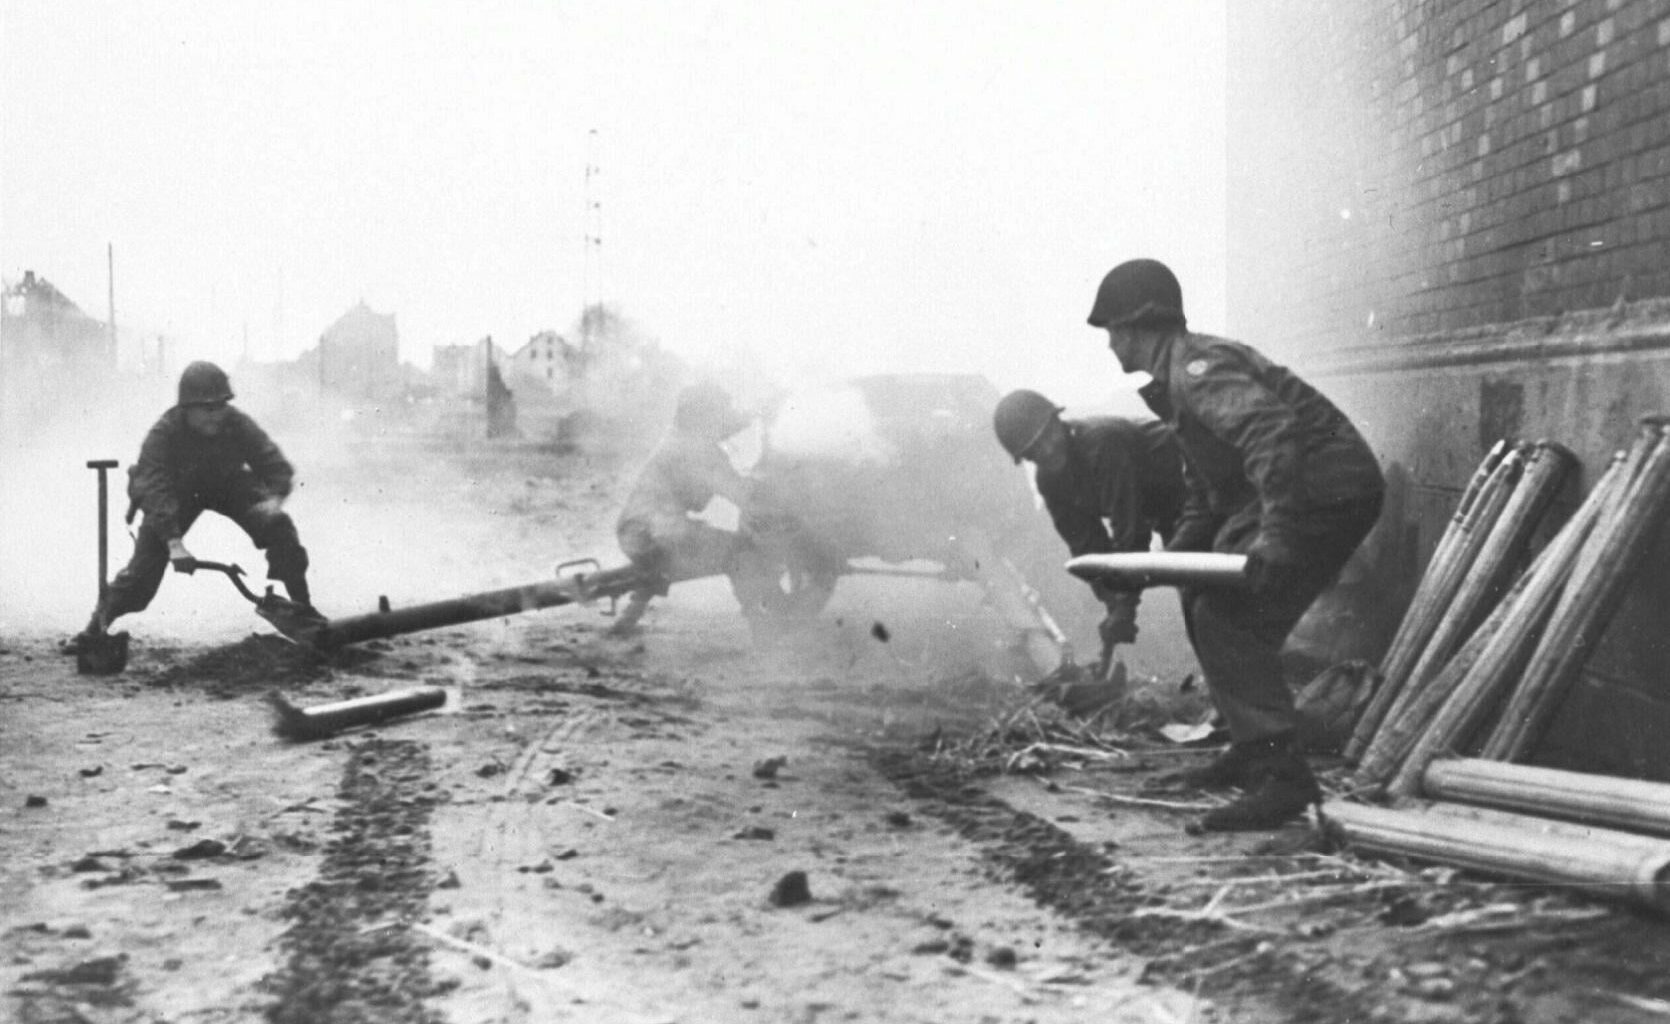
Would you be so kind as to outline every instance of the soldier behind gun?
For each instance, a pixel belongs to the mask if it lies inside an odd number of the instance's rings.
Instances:
[[[129,524],[140,510],[144,515],[129,564],[112,579],[83,632],[68,645],[73,652],[85,638],[102,634],[122,615],[143,610],[153,599],[169,566],[188,574],[196,570],[196,560],[182,540],[202,511],[213,511],[232,519],[266,555],[269,579],[283,583],[292,601],[312,609],[306,575],[309,561],[291,517],[281,509],[293,486],[294,469],[277,446],[250,416],[229,404],[234,397],[227,374],[214,363],[199,361],[187,365],[179,380],[176,405],[165,412],[146,434],[138,459],[129,469]]]
[[[730,576],[732,589],[752,624],[772,594],[762,586],[751,545],[745,535],[713,526],[694,517],[716,497],[724,497],[740,508],[746,508],[753,488],[733,466],[720,444],[749,425],[750,419],[735,408],[728,394],[716,385],[698,384],[685,388],[678,397],[672,431],[654,452],[640,474],[617,521],[617,538],[623,552],[651,581],[634,591],[610,633],[625,636],[635,631],[652,598],[667,594],[669,583],[723,573]]]
[[[1180,452],[1173,431],[1163,423],[1111,417],[1063,419],[1060,408],[1036,391],[1018,390],[1005,395],[994,411],[994,428],[1001,444],[1017,464],[1024,459],[1035,465],[1035,483],[1056,528],[1072,556],[1149,550],[1155,534],[1168,543],[1176,526],[1185,497]],[[1105,651],[1116,644],[1135,642],[1140,591],[1117,590],[1097,582],[1090,586],[1107,611],[1098,629]]]

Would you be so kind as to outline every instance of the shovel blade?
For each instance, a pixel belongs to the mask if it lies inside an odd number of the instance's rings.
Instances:
[[[128,661],[130,634],[125,631],[117,634],[96,634],[81,637],[76,652],[78,673],[90,675],[115,675],[125,670]]]
[[[268,594],[256,603],[256,613],[271,624],[286,638],[301,646],[316,647],[328,621],[311,607]]]

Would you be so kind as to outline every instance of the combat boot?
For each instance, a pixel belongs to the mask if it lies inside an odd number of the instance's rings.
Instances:
[[[1256,744],[1232,743],[1224,752],[1207,765],[1183,772],[1179,779],[1187,788],[1197,789],[1246,788],[1251,781],[1247,770],[1258,760]]]
[[[1246,770],[1247,782],[1242,795],[1232,803],[1207,813],[1199,822],[1203,831],[1251,831],[1276,829],[1304,813],[1308,807],[1320,801],[1322,794],[1306,760],[1290,740],[1255,754]]]

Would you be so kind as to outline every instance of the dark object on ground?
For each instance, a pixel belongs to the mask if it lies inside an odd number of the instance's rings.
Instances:
[[[752,770],[753,777],[760,779],[774,779],[779,771],[787,762],[787,758],[783,756],[776,756],[760,761],[755,764]]]
[[[749,826],[734,834],[732,838],[742,840],[770,841],[775,839],[775,834],[773,830],[759,826]]]
[[[47,798],[37,795],[30,795],[26,797],[24,806],[28,808],[37,808],[47,806]]]
[[[986,962],[991,965],[1003,969],[1014,969],[1018,962],[1018,956],[1013,948],[1006,946],[1000,946],[990,950],[986,957]]]
[[[105,675],[119,674],[125,670],[129,659],[130,634],[125,631],[118,633],[85,633],[77,636],[72,642],[77,661],[78,674]]]
[[[808,903],[812,900],[806,872],[796,870],[785,874],[775,885],[770,896],[771,905],[779,907],[791,907]]]
[[[873,623],[870,632],[871,636],[878,641],[885,643],[890,641],[890,632],[884,624],[879,621]]]
[[[416,687],[304,709],[294,707],[277,691],[270,693],[267,698],[278,713],[275,731],[284,738],[302,740],[324,737],[348,728],[379,723],[394,718],[443,706],[446,700],[445,690],[437,687]]]

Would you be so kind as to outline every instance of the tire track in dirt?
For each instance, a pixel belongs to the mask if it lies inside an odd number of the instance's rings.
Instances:
[[[339,788],[340,807],[317,879],[288,893],[283,915],[294,922],[281,941],[289,962],[262,983],[275,999],[266,1016],[274,1024],[442,1024],[444,1017],[425,1006],[425,1000],[446,990],[429,976],[429,948],[405,924],[421,919],[434,881],[430,863],[430,821],[438,796],[429,776],[430,758],[426,744],[371,738],[354,747]]]
[[[1192,976],[1201,982],[1199,992],[1210,997],[1217,991],[1260,989],[1279,1006],[1280,1019],[1296,1021],[1389,1020],[1385,1003],[1366,991],[1335,985],[1310,970],[1306,960],[1271,942],[1277,935],[1261,932],[1223,937],[1222,926],[1212,921],[1134,916],[1142,908],[1166,906],[1165,898],[1150,892],[1131,871],[1054,824],[1013,807],[975,785],[968,774],[909,749],[883,748],[870,751],[871,765],[913,799],[922,811],[947,823],[977,846],[995,877],[1017,884],[1037,903],[1066,916],[1080,928],[1151,960],[1145,975],[1152,981],[1187,982]],[[1209,951],[1214,963],[1202,963]]]

